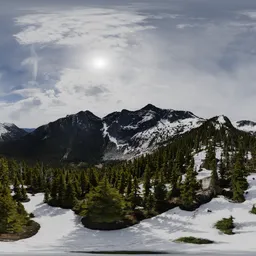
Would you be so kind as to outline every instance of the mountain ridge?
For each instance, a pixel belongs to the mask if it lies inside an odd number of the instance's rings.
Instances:
[[[213,124],[214,128],[218,130],[224,127],[230,129],[236,129],[254,134],[244,128],[255,124],[251,121],[231,122],[229,118],[223,115],[217,116],[210,119],[203,119],[188,111],[158,108],[152,104],[148,104],[138,110],[133,111],[125,109],[111,113],[102,118],[95,115],[89,110],[83,111],[57,119],[57,120],[41,126],[34,130],[28,133],[23,130],[24,134],[12,140],[3,141],[0,146],[0,153],[4,155],[25,158],[31,158],[41,160],[49,160],[61,162],[65,161],[78,162],[96,162],[114,160],[125,160],[145,154],[150,153],[174,139],[199,127],[203,124],[210,120]]]

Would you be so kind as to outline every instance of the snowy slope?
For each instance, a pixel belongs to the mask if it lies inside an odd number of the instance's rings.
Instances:
[[[0,141],[8,141],[18,139],[23,136],[27,134],[27,132],[22,129],[18,128],[16,125],[9,123],[0,123]]]
[[[30,202],[24,204],[29,213],[33,211],[36,216],[35,220],[41,225],[40,231],[33,237],[25,240],[14,242],[0,242],[0,253],[22,252],[31,253],[38,251],[43,252],[52,252],[98,250],[157,250],[196,252],[200,252],[209,251],[218,253],[234,251],[239,252],[250,251],[252,252],[256,250],[256,245],[255,241],[256,233],[256,216],[249,213],[252,206],[255,202],[256,194],[256,174],[248,176],[249,187],[245,202],[241,204],[233,203],[222,197],[214,199],[209,203],[202,206],[194,212],[187,212],[176,208],[153,218],[144,221],[132,227],[117,231],[93,231],[85,228],[80,224],[79,217],[75,216],[71,210],[65,210],[57,208],[53,208],[42,203],[43,199],[43,194],[38,194],[32,198]],[[234,215],[236,227],[234,235],[230,236],[222,234],[213,227],[216,221],[224,217],[228,217]],[[194,236],[214,240],[217,244],[209,245],[195,245],[177,244],[172,241],[182,236]],[[211,209],[213,213],[207,213],[207,209]]]
[[[123,159],[127,159],[147,153],[151,152],[171,138],[180,135],[200,126],[205,120],[196,116],[192,113],[187,111],[180,111],[164,109],[160,109],[152,105],[148,105],[141,110],[135,111],[124,110],[121,112],[115,112],[104,118],[103,127],[102,131],[104,138],[108,138],[110,143],[112,144],[112,148],[108,145],[104,155],[104,160]]]
[[[251,133],[252,134],[256,134],[256,123],[251,121],[243,120],[241,121],[239,121],[233,122],[234,127],[235,127],[240,130]]]
[[[156,126],[149,129],[145,131],[135,134],[132,139],[136,140],[134,141],[139,141],[139,148],[143,150],[143,149],[147,149],[151,144],[156,145],[162,142],[175,136],[176,135],[182,134],[191,130],[199,126],[200,126],[201,123],[199,118],[186,118],[188,119],[179,120],[175,122],[171,122],[166,119],[163,119],[158,122]]]

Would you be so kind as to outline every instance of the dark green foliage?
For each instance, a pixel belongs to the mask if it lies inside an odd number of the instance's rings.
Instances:
[[[148,197],[150,192],[151,184],[150,177],[151,179],[151,174],[150,170],[149,165],[147,165],[144,172],[144,181],[143,185],[144,191],[144,198]]]
[[[128,178],[127,184],[126,195],[128,198],[130,194],[131,194],[132,190],[132,175],[130,174]]]
[[[250,213],[255,214],[256,214],[256,208],[254,204],[250,212]]]
[[[191,237],[182,237],[174,241],[177,242],[187,243],[196,244],[211,244],[215,243],[211,240],[199,238]]]
[[[64,201],[62,205],[65,208],[71,208],[71,209],[75,206],[76,202],[76,192],[73,184],[70,180],[67,186],[65,197]]]
[[[95,191],[91,191],[87,196],[86,206],[84,212],[79,213],[85,216],[93,222],[100,223],[109,223],[119,221],[124,218],[123,211],[125,204],[124,200],[117,190],[111,187],[108,182],[106,178],[104,178],[95,189]]]
[[[223,218],[223,219],[218,221],[215,225],[215,227],[221,231],[225,234],[230,235],[234,234],[233,232],[234,226],[235,228],[233,220],[234,219],[231,215],[230,218]]]
[[[171,197],[179,196],[179,180],[183,171],[183,163],[180,156],[180,153],[178,153],[175,159],[173,167],[171,171],[171,177],[170,182],[171,180],[172,189],[171,194],[170,192]]]
[[[200,197],[202,193],[201,188],[196,180],[197,174],[194,170],[194,154],[207,147],[207,155],[204,165],[212,171],[211,182],[211,187],[214,196],[220,195],[222,188],[232,188],[231,195],[234,201],[240,202],[244,200],[244,192],[247,188],[246,176],[249,170],[254,169],[253,165],[256,158],[256,139],[247,134],[234,129],[231,124],[227,123],[228,130],[222,127],[216,129],[212,120],[208,120],[200,127],[182,135],[174,138],[165,147],[161,147],[152,154],[139,157],[130,161],[104,162],[102,168],[86,164],[76,165],[60,165],[56,168],[41,164],[29,165],[11,160],[0,159],[0,181],[5,191],[9,185],[14,185],[16,208],[19,202],[24,201],[26,197],[26,192],[34,194],[38,192],[45,192],[44,201],[53,206],[72,209],[78,214],[92,218],[95,213],[96,221],[104,219],[105,210],[107,214],[106,221],[121,219],[125,218],[141,220],[148,217],[169,209],[177,205],[186,210],[193,210],[201,204]],[[216,146],[223,148],[223,153],[219,163],[216,158],[215,151]],[[243,156],[249,151],[253,152],[253,159],[249,160]],[[108,208],[112,205],[118,209],[112,213]],[[102,192],[106,181],[105,196],[99,194],[99,190]],[[218,177],[217,169],[219,169],[220,177]],[[113,200],[113,195],[119,203]],[[186,176],[182,182],[182,175]]]
[[[119,192],[122,196],[123,195],[125,190],[126,184],[126,179],[124,171],[122,169],[121,174],[121,175],[118,187],[119,188]]]
[[[49,202],[50,198],[50,192],[48,188],[46,188],[44,195],[44,202],[47,203]]]
[[[153,193],[151,192],[148,193],[150,194],[146,197],[145,198],[144,200],[145,208],[147,210],[149,217],[151,213],[154,212],[156,205],[156,200]]]
[[[185,181],[184,182],[181,186],[181,196],[182,204],[187,207],[191,207],[195,202],[196,198],[196,192],[198,185],[196,179],[196,173],[193,168],[195,167],[191,164],[188,169],[186,173]]]
[[[162,180],[161,180],[155,185],[154,190],[155,208],[156,211],[158,212],[162,212],[165,208],[165,201],[167,197],[167,191],[166,186]]]
[[[14,233],[21,232],[23,228],[24,225],[26,225],[28,218],[27,214],[22,204],[19,202],[15,202],[7,188],[5,190],[0,191],[0,233]]]
[[[245,200],[244,196],[244,192],[248,187],[248,183],[246,178],[247,174],[245,169],[244,156],[242,152],[240,150],[236,156],[236,159],[234,167],[231,178],[233,195],[233,200],[237,202],[242,202]]]
[[[32,213],[30,213],[29,216],[31,218],[35,218],[35,215]]]
[[[131,193],[128,196],[128,200],[129,200],[131,204],[131,209],[133,210],[137,207],[135,206],[140,206],[142,202],[142,199],[140,195],[140,189],[138,183],[137,177],[134,178],[134,179]]]

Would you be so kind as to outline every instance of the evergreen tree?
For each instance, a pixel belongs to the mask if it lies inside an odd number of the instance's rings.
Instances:
[[[19,201],[23,201],[22,192],[20,185],[18,185],[15,190],[16,190],[16,191],[14,196],[15,200]]]
[[[72,182],[69,182],[67,186],[65,198],[65,202],[64,205],[66,208],[73,208],[75,206],[76,202],[76,192],[74,186]]]
[[[123,217],[123,210],[125,203],[122,197],[115,188],[111,188],[108,182],[106,176],[95,189],[95,191],[90,191],[88,195],[87,194],[86,208],[83,214],[93,222],[100,223],[109,223],[121,220]]]
[[[171,195],[169,196],[174,197],[179,196],[178,182],[179,178],[180,176],[181,178],[181,169],[180,169],[181,167],[180,158],[176,158],[174,164],[174,165],[171,172],[171,182],[172,188]]]
[[[66,190],[66,181],[64,173],[61,173],[59,180],[58,193],[58,202],[59,206],[63,206],[65,204]]]
[[[222,153],[219,165],[219,172],[221,181],[224,181],[225,179],[225,175],[226,171],[223,159],[223,155]]]
[[[150,191],[148,196],[145,199],[145,208],[148,212],[149,213],[153,212],[155,209],[156,204],[156,200],[152,192]]]
[[[98,184],[98,182],[94,169],[93,169],[89,171],[89,183],[94,187],[96,187]]]
[[[25,202],[29,200],[28,197],[26,189],[22,183],[21,187],[22,201],[23,202]]]
[[[131,207],[133,210],[138,206],[140,205],[142,200],[140,196],[140,188],[138,182],[137,177],[134,177],[132,189],[131,193],[129,195],[129,200],[131,203]]]
[[[244,192],[248,187],[248,183],[246,177],[246,172],[244,164],[244,156],[241,150],[240,150],[236,156],[236,162],[235,160],[234,170],[233,170],[231,179],[233,196],[233,200],[238,202],[242,202],[245,200],[244,196]]]
[[[167,190],[165,184],[161,181],[155,186],[154,193],[154,197],[156,201],[156,210],[158,211],[162,211],[162,209],[164,209],[165,202],[167,195]]]
[[[211,154],[209,156],[209,160],[208,158],[209,163],[209,167],[211,171],[211,177],[210,186],[214,196],[218,196],[217,195],[219,191],[219,180],[217,170],[217,162],[215,156],[215,148],[212,148],[211,150]]]
[[[50,198],[50,192],[48,188],[46,188],[44,195],[44,202],[47,203],[49,202]]]
[[[126,182],[125,173],[122,169],[121,174],[120,180],[119,183],[119,187],[118,185],[119,189],[119,193],[123,195],[125,190],[126,184],[125,185]]]
[[[193,205],[196,198],[197,181],[196,180],[196,172],[194,171],[194,167],[191,163],[191,166],[189,166],[188,171],[187,169],[185,180],[181,187],[181,198],[183,206],[188,207],[188,208],[192,206]]]
[[[149,165],[147,165],[144,172],[144,181],[143,185],[144,191],[144,198],[147,198],[149,195],[151,186],[150,177],[151,179],[151,174],[150,170]]]
[[[3,233],[14,233],[21,232],[22,230],[22,226],[24,222],[23,218],[20,218],[18,211],[16,202],[15,202],[10,193],[9,189],[5,188],[4,190],[0,192],[0,234]]]
[[[85,196],[89,191],[89,181],[86,175],[86,173],[87,172],[83,171],[82,170],[80,180],[82,195]],[[67,182],[68,184],[68,181]]]
[[[128,177],[127,185],[126,194],[129,198],[130,193],[131,195],[132,189],[132,177],[131,173]]]

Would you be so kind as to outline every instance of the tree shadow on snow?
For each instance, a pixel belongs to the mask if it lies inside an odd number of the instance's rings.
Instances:
[[[239,229],[250,227],[255,227],[256,229],[256,221],[249,221],[251,222],[240,223],[236,223],[236,228]]]
[[[68,210],[62,209],[58,207],[52,207],[44,203],[43,204],[39,204],[40,206],[36,208],[33,212],[36,218],[37,217],[43,217],[48,216],[52,217],[57,216],[64,214],[66,214]]]
[[[111,251],[120,249],[124,250],[151,249],[156,249],[155,244],[162,244],[165,240],[167,245],[169,244],[175,247],[180,245],[173,244],[170,239],[172,234],[175,232],[204,233],[203,231],[193,228],[190,223],[182,220],[177,220],[168,214],[168,218],[160,215],[156,218],[145,220],[133,226],[121,230],[109,231],[98,231],[85,228],[81,223],[81,217],[77,216],[74,218],[75,226],[75,230],[71,231],[68,236],[64,237],[60,243],[62,246],[57,248],[71,251],[76,250],[88,251],[97,249],[98,250]]]

